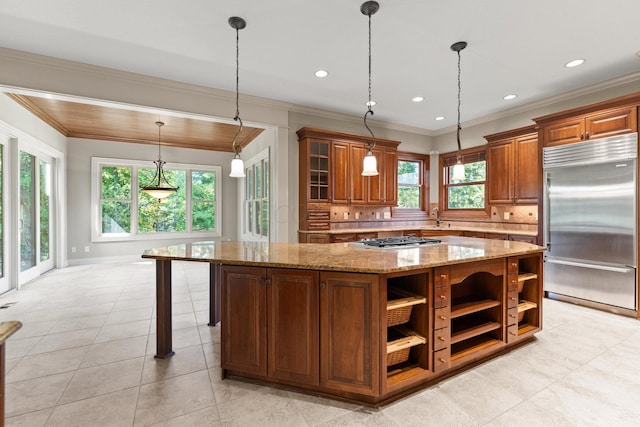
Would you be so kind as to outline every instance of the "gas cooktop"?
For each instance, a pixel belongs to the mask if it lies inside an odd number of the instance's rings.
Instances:
[[[381,248],[394,247],[413,246],[429,244],[437,244],[442,242],[438,239],[409,236],[396,236],[398,237],[375,238],[362,240],[359,242],[366,246],[376,247]]]

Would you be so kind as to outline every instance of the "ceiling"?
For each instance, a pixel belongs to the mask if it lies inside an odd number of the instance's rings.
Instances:
[[[317,2],[294,0],[192,0],[185,2],[174,0],[131,0],[46,2],[33,0],[3,0],[0,4],[0,46],[23,51],[231,91],[235,91],[235,32],[226,21],[231,16],[242,16],[248,24],[240,33],[240,93],[284,101],[301,106],[362,117],[368,94],[368,18],[359,11],[362,0],[324,0]],[[640,0],[548,0],[526,1],[502,0],[459,0],[437,1],[413,0],[380,1],[380,9],[372,18],[372,99],[376,101],[374,120],[419,128],[432,133],[454,127],[457,117],[457,54],[450,49],[451,44],[464,39],[469,46],[461,52],[462,93],[461,119],[465,122],[500,113],[607,80],[640,73]],[[578,57],[587,61],[579,67],[565,68],[564,64]],[[322,80],[313,75],[317,69],[328,69],[330,75]],[[59,115],[55,120],[72,132],[72,124]],[[48,104],[30,99],[48,114]],[[508,102],[502,97],[510,93],[519,95]],[[424,102],[411,102],[414,96],[424,96]],[[445,120],[435,121],[435,116],[444,116]]]

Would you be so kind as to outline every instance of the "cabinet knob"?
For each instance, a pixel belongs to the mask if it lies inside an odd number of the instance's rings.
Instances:
[[[585,139],[589,139],[590,135],[589,132],[586,132],[585,135]]]
[[[320,288],[323,289],[326,287],[326,283],[325,282],[321,282],[320,284]]]

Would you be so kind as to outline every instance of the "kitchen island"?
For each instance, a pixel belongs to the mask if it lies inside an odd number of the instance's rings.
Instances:
[[[156,260],[157,297],[157,357],[171,357],[171,261],[176,260],[210,263],[210,325],[221,319],[221,365],[224,377],[242,377],[298,390],[376,406],[382,405],[531,339],[542,326],[542,247],[522,242],[448,236],[440,238],[442,243],[404,248],[369,248],[357,243],[309,244],[236,242],[203,242],[146,250],[142,257]]]

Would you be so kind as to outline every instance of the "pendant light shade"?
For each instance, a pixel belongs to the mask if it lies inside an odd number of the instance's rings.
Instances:
[[[233,120],[239,122],[239,126],[233,140],[232,147],[235,154],[231,164],[231,171],[229,176],[235,178],[241,178],[245,177],[244,164],[240,156],[241,149],[237,144],[237,139],[243,128],[243,123],[240,116],[239,105],[239,30],[246,28],[246,22],[243,18],[237,17],[230,17],[228,20],[229,25],[236,30],[236,113]]]
[[[461,123],[460,115],[461,105],[461,70],[460,51],[467,47],[467,42],[463,41],[459,41],[451,45],[451,50],[457,52],[458,58],[458,72],[457,85],[458,83],[457,125],[456,136],[458,149],[456,165],[454,167],[451,179],[455,181],[461,181],[465,180],[465,168],[461,158],[461,143],[460,139]]]
[[[161,128],[165,123],[158,121],[154,123],[158,126],[158,159],[154,163],[156,166],[156,172],[154,177],[148,185],[141,187],[141,191],[148,194],[159,201],[177,192],[179,187],[171,186],[165,176],[163,168],[166,162],[161,159]]]
[[[371,16],[377,12],[379,8],[379,3],[375,1],[367,1],[361,5],[360,12],[368,17],[368,37],[369,41],[368,68],[368,95],[367,110],[364,115],[364,125],[371,135],[372,141],[366,144],[367,149],[367,153],[364,159],[363,166],[362,176],[377,176],[378,174],[376,157],[373,155],[372,150],[376,145],[375,136],[367,124],[367,115],[374,115],[372,107],[376,102],[372,102],[371,95]]]

